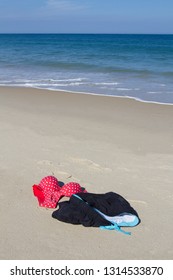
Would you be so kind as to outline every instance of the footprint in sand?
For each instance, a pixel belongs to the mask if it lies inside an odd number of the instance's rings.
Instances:
[[[37,161],[37,166],[40,170],[50,174],[54,175],[54,168],[55,170],[53,163],[51,161],[47,160],[39,160],[41,161]]]
[[[61,176],[62,178],[69,179],[71,181],[77,181],[75,182],[79,181],[79,179],[75,177],[71,174],[67,172],[62,171],[58,171],[55,173],[59,175],[57,176]]]
[[[97,171],[104,172],[104,171],[106,172],[110,172],[113,170],[111,169],[106,167],[102,167],[102,166],[92,161],[87,159],[77,158],[70,158],[70,162],[71,160],[74,164],[75,163],[79,164],[84,165],[84,166]]]
[[[38,161],[37,164],[40,165],[49,165],[49,166],[54,164],[50,161],[48,160],[40,160],[42,161]]]
[[[54,165],[52,161],[46,160],[40,160],[42,161],[37,161],[37,164],[41,170],[46,170],[46,172],[51,174],[52,175],[56,176],[58,178],[62,178],[66,179],[77,180],[77,178],[73,177],[72,174],[71,174],[67,172],[62,171],[57,168],[58,167]],[[61,165],[60,163],[59,166]]]

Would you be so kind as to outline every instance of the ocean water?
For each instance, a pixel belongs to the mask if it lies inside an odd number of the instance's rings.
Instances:
[[[138,99],[147,102],[168,103],[173,105],[173,35],[147,35],[87,34],[0,34],[0,85],[5,86],[17,86],[70,91],[92,94],[96,94],[127,97]]]

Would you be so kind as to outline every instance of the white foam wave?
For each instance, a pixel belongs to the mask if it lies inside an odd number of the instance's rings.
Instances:
[[[116,86],[121,83],[115,82],[95,82],[90,80],[86,78],[80,78],[58,79],[33,79],[19,79],[6,81],[8,80],[1,81],[1,85],[13,85],[17,86],[36,87],[43,87],[48,88],[53,87],[51,88],[60,87],[67,87],[71,86],[72,87],[81,86],[90,87],[95,86],[99,88],[110,88],[110,86]]]
[[[121,83],[116,82],[96,82],[98,83],[94,83],[94,85],[117,85]]]
[[[153,91],[149,91],[146,93],[153,94],[158,94],[160,92]]]
[[[134,89],[130,88],[118,88],[115,90],[122,91],[130,91]]]
[[[28,77],[24,79],[15,79],[7,80],[4,76],[4,81],[2,78],[0,81],[0,86],[6,86],[25,87],[42,89],[46,89],[56,91],[56,90],[74,92],[90,94],[96,95],[115,96],[123,97],[127,98],[131,98],[139,101],[151,103],[168,104],[172,104],[171,102],[165,103],[150,100],[151,99],[155,100],[162,99],[162,95],[166,93],[168,97],[172,96],[173,92],[169,90],[162,92],[163,88],[160,88],[160,91],[155,90],[155,88],[150,88],[150,90],[143,91],[142,87],[140,88],[131,86],[126,88],[126,84],[116,82],[106,81],[105,80],[101,81],[94,81],[94,77],[90,79],[89,77],[85,78],[81,77],[73,78],[56,79],[50,78],[41,78],[29,79]],[[143,98],[150,99],[148,101],[143,100]],[[138,96],[144,96],[141,100]],[[140,93],[135,92],[133,91],[140,91]],[[122,84],[122,87],[117,85]]]

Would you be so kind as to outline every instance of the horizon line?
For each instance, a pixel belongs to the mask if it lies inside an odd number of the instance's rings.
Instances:
[[[173,35],[173,33],[115,33],[109,32],[111,33],[107,33],[93,32],[95,33],[87,32],[83,32],[85,33],[79,32],[0,32],[0,36],[1,35],[9,34],[7,35],[14,34],[19,34],[24,35],[28,34],[33,35],[41,35],[39,34],[47,35],[52,34],[56,35],[57,34],[67,35],[71,34],[69,35]]]

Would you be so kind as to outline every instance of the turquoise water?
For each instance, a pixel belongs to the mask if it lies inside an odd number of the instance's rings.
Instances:
[[[11,86],[21,86],[39,88],[44,88],[54,90],[60,89],[60,90],[81,92],[125,97],[127,96],[149,102],[168,103],[173,104],[173,35],[134,35],[74,34],[0,34],[0,85]]]

